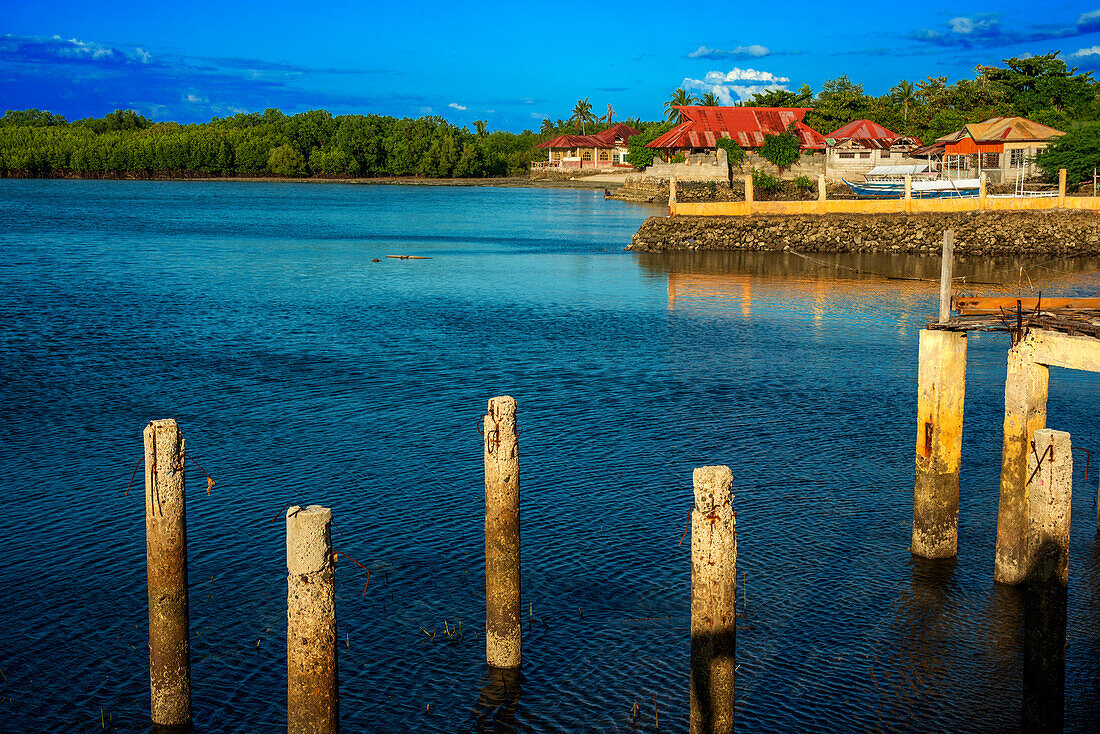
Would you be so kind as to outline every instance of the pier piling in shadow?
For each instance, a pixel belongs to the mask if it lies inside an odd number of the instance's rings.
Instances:
[[[335,570],[330,531],[332,516],[330,508],[313,505],[304,508],[297,506],[289,507],[286,514],[288,586],[287,609],[287,677],[288,687],[287,708],[288,734],[335,734],[339,728],[338,679],[334,590]]]
[[[175,419],[163,419],[150,422],[144,430],[147,564],[151,716],[154,725],[163,729],[184,730],[190,727],[192,717],[191,704],[187,557],[184,467],[184,442]]]
[[[521,663],[521,599],[518,435],[516,421],[517,403],[513,397],[499,396],[488,400],[488,411],[483,420],[485,506],[486,640],[486,656],[489,666],[497,668],[518,668]]]
[[[737,559],[736,517],[732,504],[732,473],[728,466],[696,467],[693,476],[695,503],[692,513],[691,532],[692,570],[691,593],[691,657],[690,734],[728,734],[734,731],[736,646],[736,593]]]

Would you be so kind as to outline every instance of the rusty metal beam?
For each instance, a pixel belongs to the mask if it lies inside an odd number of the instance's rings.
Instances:
[[[1024,313],[1033,312],[1040,308],[1045,311],[1084,310],[1100,310],[1100,298],[1066,298],[993,296],[982,297],[970,296],[960,296],[952,299],[952,309],[961,315],[996,314],[1002,310],[1016,312],[1018,304]]]

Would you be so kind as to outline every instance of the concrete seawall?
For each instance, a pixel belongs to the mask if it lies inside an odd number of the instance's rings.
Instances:
[[[846,214],[810,215],[698,216],[652,217],[644,222],[627,249],[639,252],[658,252],[684,250],[735,250],[762,251],[787,249],[810,252],[885,252],[939,255],[944,229],[955,230],[955,253],[979,255],[1020,255],[1035,254],[1067,256],[1100,254],[1100,214],[1088,211],[1049,210],[1043,211],[852,215]]]

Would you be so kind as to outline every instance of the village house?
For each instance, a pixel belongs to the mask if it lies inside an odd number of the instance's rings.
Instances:
[[[631,166],[626,161],[629,138],[640,133],[639,131],[623,123],[619,123],[603,131],[590,135],[563,135],[539,144],[535,147],[547,149],[548,157],[546,161],[538,161],[532,164],[532,169],[551,168],[610,168]]]
[[[839,178],[861,173],[867,173],[879,167],[905,165],[918,165],[927,162],[909,157],[910,152],[920,147],[921,142],[918,138],[900,135],[870,120],[859,118],[824,136],[828,144],[826,159],[826,176]]]
[[[967,125],[960,130],[936,140],[934,144],[913,151],[912,155],[930,159],[946,172],[962,178],[979,177],[984,173],[991,183],[1003,183],[1032,177],[1040,173],[1034,163],[1034,155],[1044,149],[1054,140],[1066,133],[1022,117],[999,117]]]

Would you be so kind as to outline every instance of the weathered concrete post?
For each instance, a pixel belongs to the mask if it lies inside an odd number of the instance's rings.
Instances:
[[[1005,410],[994,578],[998,583],[1017,584],[1023,581],[1026,575],[1027,540],[1029,507],[1027,486],[1028,472],[1028,458],[1034,433],[1045,427],[1049,376],[1047,365],[1035,363],[1034,349],[1026,338],[1008,351],[1005,393]]]
[[[916,473],[911,553],[926,558],[948,558],[957,555],[959,485],[967,355],[967,340],[965,332],[923,329],[919,333],[918,409],[916,448]]]
[[[151,708],[151,720],[159,727],[187,729],[192,719],[191,706],[188,590],[184,465],[184,442],[175,419],[163,419],[150,422],[144,430],[146,527]]]
[[[521,665],[521,604],[519,478],[518,440],[516,419],[517,403],[513,397],[499,396],[488,400],[488,411],[484,419],[485,543],[486,593],[486,654],[488,665],[497,668],[515,668]]]
[[[949,229],[944,232],[941,261],[939,324],[946,323],[950,320],[953,274],[954,232]]]
[[[727,734],[734,732],[736,645],[736,572],[737,562],[736,517],[732,504],[732,472],[726,465],[695,468],[693,475],[695,503],[692,515],[691,673],[690,706],[690,734]]]
[[[747,175],[744,177],[745,185],[745,191],[746,213],[750,214],[752,213],[754,196],[753,189],[753,180],[751,175]]]
[[[1065,208],[1066,186],[1067,173],[1065,168],[1059,170],[1058,208]]]
[[[335,734],[339,728],[338,681],[334,587],[335,568],[330,533],[331,509],[312,505],[304,508],[297,506],[289,507],[286,514],[288,584],[287,609],[287,728],[288,734]]]
[[[676,214],[677,198],[677,192],[675,174],[670,175],[669,203],[670,217],[674,217]]]
[[[987,205],[987,175],[984,171],[980,176],[978,206],[979,210],[985,210]]]
[[[826,202],[827,198],[826,179],[824,174],[818,174],[818,201],[823,203]]]
[[[1041,429],[1034,432],[1033,446],[1028,456],[1028,578],[1056,582],[1063,586],[1068,586],[1068,567],[1073,460],[1070,433],[1050,429]]]
[[[905,210],[907,213],[912,211],[912,174],[905,174],[904,179],[904,194]]]
[[[1043,429],[1035,431],[1032,448],[1028,458],[1028,570],[1024,594],[1023,722],[1025,731],[1061,732],[1063,727],[1066,621],[1072,473],[1072,451],[1070,434],[1060,431]]]

